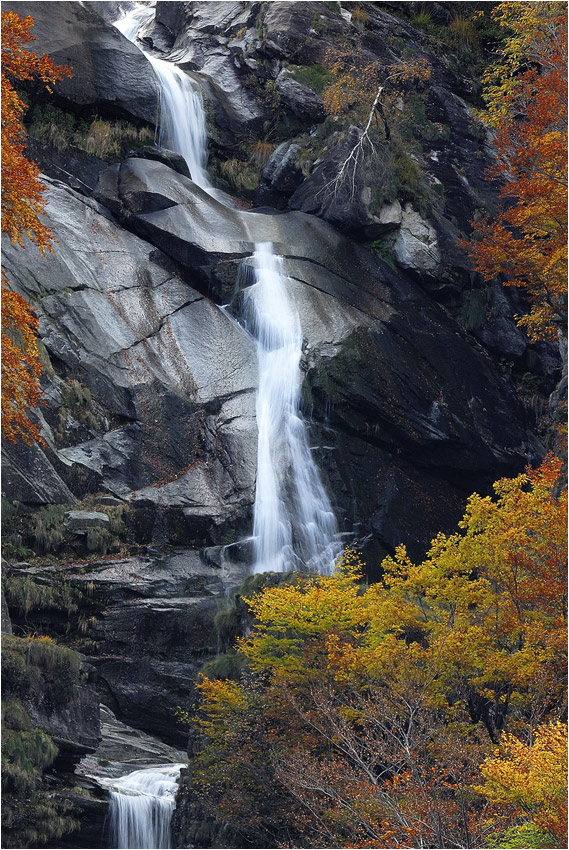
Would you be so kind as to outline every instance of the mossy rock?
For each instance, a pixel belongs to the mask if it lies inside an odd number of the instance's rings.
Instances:
[[[247,659],[240,653],[234,650],[230,650],[218,656],[205,664],[201,671],[206,678],[215,679],[230,679],[237,682],[248,668]]]
[[[57,839],[76,828],[77,822],[69,816],[70,806],[54,795],[52,787],[43,782],[43,772],[52,765],[58,754],[58,748],[49,734],[33,726],[28,711],[41,700],[54,708],[66,706],[75,698],[81,675],[81,660],[79,655],[68,648],[57,645],[47,638],[31,639],[4,636],[2,658],[2,738],[3,846],[7,848],[44,846],[48,841]]]
[[[28,639],[13,637],[5,637],[3,641],[2,664],[2,689],[3,695],[23,700],[28,699],[35,701],[40,690],[48,690],[51,704],[55,706],[65,706],[75,698],[76,690],[81,678],[81,658],[77,653],[66,647],[58,645],[48,638]]]

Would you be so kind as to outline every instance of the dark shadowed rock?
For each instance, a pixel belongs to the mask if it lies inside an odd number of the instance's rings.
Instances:
[[[60,150],[53,145],[29,136],[26,151],[26,156],[39,165],[42,172],[53,179],[65,183],[78,192],[85,195],[90,195],[97,183],[100,173],[109,167],[107,162],[72,145],[64,150]]]
[[[484,306],[487,317],[487,322],[480,322],[473,329],[474,335],[490,350],[514,360],[521,358],[528,348],[529,342],[527,337],[517,325],[511,321],[512,305],[508,299],[501,284],[495,279],[488,287],[484,294],[485,302]]]
[[[333,45],[335,40],[346,36],[350,27],[341,15],[340,7],[317,2],[275,2],[268,5],[264,20],[267,35],[264,42],[264,50],[271,55],[295,62],[309,64],[322,61],[327,50]]]
[[[296,163],[296,155],[301,150],[300,146],[289,142],[283,142],[275,148],[263,169],[260,186],[255,195],[255,202],[259,205],[267,205],[281,208],[304,178],[302,172]]]
[[[103,20],[95,11],[81,3],[12,2],[3,4],[5,10],[12,10],[23,16],[30,15],[35,19],[31,34],[36,38],[32,49],[40,55],[47,53],[56,64],[72,66],[72,79],[65,78],[55,85],[56,96],[78,108],[92,106],[108,112],[152,123],[156,122],[157,106],[157,91],[153,70],[143,54],[112,26]]]
[[[359,130],[352,126],[347,138],[336,145],[324,161],[316,165],[309,177],[296,189],[289,202],[289,208],[316,215],[335,225],[345,232],[352,233],[372,222],[367,212],[364,191],[365,185],[364,176],[360,168],[349,166],[347,172],[342,170],[359,138]]]
[[[36,444],[30,447],[20,442],[16,444],[7,443],[3,446],[2,477],[2,483],[3,491],[10,494],[10,498],[26,504],[42,505],[49,504],[71,504],[77,499],[55,469],[44,451]]]
[[[8,607],[6,601],[3,586],[0,591],[1,601],[1,614],[0,625],[2,634],[12,635],[12,626]],[[4,565],[4,561],[2,558],[2,572],[3,574],[5,569]]]
[[[324,104],[322,98],[311,88],[293,79],[282,71],[277,78],[276,83],[276,87],[285,105],[298,117],[310,123],[318,123],[324,119],[325,115]]]
[[[191,178],[190,172],[186,161],[184,157],[174,151],[170,151],[166,149],[154,146],[145,146],[130,153],[128,157],[135,158],[139,158],[158,161],[163,163],[176,172],[186,177]]]
[[[33,725],[48,733],[57,745],[59,750],[58,759],[61,766],[73,767],[84,754],[95,752],[100,740],[99,703],[96,691],[91,686],[79,686],[76,691],[74,699],[64,706],[54,707],[49,690],[41,690],[32,704],[26,706]]]

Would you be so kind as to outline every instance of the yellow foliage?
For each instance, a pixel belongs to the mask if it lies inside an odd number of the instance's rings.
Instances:
[[[494,484],[496,498],[471,496],[458,533],[437,535],[424,562],[415,566],[402,546],[383,562],[384,581],[366,588],[361,585],[362,565],[359,555],[348,549],[333,576],[298,576],[294,585],[266,589],[247,601],[257,620],[250,636],[238,643],[253,670],[298,682],[332,677],[339,681],[386,678],[392,682],[422,681],[436,703],[442,692],[467,681],[505,714],[510,703],[521,706],[533,701],[537,719],[561,693],[566,653],[566,538],[567,510],[565,492],[557,497],[554,488],[560,473],[560,461],[549,456],[540,468]]]
[[[476,786],[477,790],[493,803],[510,804],[527,814],[539,828],[549,833],[559,841],[555,846],[567,846],[567,747],[568,728],[566,724],[557,722],[541,726],[537,731],[533,745],[527,745],[511,734],[503,735],[498,749],[493,757],[485,759],[481,766],[481,772],[485,781],[484,785]]]
[[[472,495],[458,533],[436,537],[424,562],[414,565],[403,546],[383,562],[384,580],[368,587],[362,580],[363,566],[358,552],[347,550],[331,576],[298,575],[292,584],[267,588],[246,601],[256,618],[249,636],[238,643],[252,670],[239,683],[202,680],[199,686],[203,698],[199,726],[207,741],[197,759],[196,787],[203,805],[214,799],[233,825],[250,835],[252,819],[273,834],[272,800],[280,801],[281,834],[300,835],[298,846],[484,846],[491,831],[533,817],[537,828],[553,834],[559,827],[563,727],[554,722],[562,705],[566,665],[565,494],[556,492],[561,463],[549,456],[539,468],[495,483],[495,498]],[[481,818],[480,801],[471,791],[480,780],[479,767],[506,727],[504,754],[484,762],[486,819]],[[539,755],[544,783],[534,765]],[[522,765],[518,785],[513,764]],[[529,751],[522,741],[536,737]]]

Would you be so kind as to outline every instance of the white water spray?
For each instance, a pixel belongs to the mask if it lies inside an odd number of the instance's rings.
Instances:
[[[160,100],[159,141],[160,146],[180,153],[186,160],[193,182],[208,192],[212,190],[206,168],[207,160],[207,137],[205,127],[205,120],[201,95],[195,83],[173,63],[158,58],[146,51],[136,39],[140,28],[154,16],[154,7],[141,4],[123,14],[121,18],[114,22],[114,26],[127,38],[139,48],[151,64],[156,75],[159,88]]]
[[[110,798],[109,814],[111,839],[114,848],[149,848],[153,850],[170,847],[170,825],[175,803],[175,794],[180,771],[184,764],[166,764],[135,771],[125,776],[114,779],[97,780],[109,790]]]
[[[287,278],[283,272],[281,259],[275,256],[270,243],[257,244],[253,259],[256,283],[245,292],[248,318],[257,344],[259,379],[256,408],[258,430],[257,479],[253,532],[255,555],[254,572],[273,571],[280,572],[304,566],[322,573],[330,571],[338,551],[335,539],[337,528],[333,511],[308,444],[307,429],[300,412],[300,361],[302,350],[302,335],[299,317],[287,293]]]

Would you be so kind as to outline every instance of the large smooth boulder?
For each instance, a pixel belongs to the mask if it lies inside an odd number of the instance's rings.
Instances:
[[[181,475],[187,476],[174,499],[189,511],[218,524],[237,516],[249,517],[253,501],[256,463],[256,426],[254,408],[256,357],[253,343],[225,313],[191,286],[192,271],[178,267],[166,255],[124,230],[94,201],[80,197],[62,184],[51,184],[47,197],[47,217],[57,242],[57,250],[42,260],[34,250],[6,246],[5,267],[13,283],[39,311],[43,341],[51,357],[84,384],[105,413],[107,429],[92,429],[90,438],[70,445],[58,445],[49,429],[57,424],[57,400],[54,394],[54,409],[44,409],[46,440],[57,460],[57,472],[40,475],[44,493],[26,492],[26,486],[37,490],[30,473],[46,455],[39,450],[19,448],[11,476],[23,501],[72,501],[76,469],[87,470],[90,490],[105,488],[121,496],[151,485],[159,490]],[[132,159],[164,170],[184,180],[161,163]]]
[[[93,107],[113,114],[151,123],[156,123],[158,103],[154,73],[144,55],[110,24],[106,22],[86,4],[73,2],[8,2],[3,5],[4,11],[11,10],[23,17],[31,15],[35,21],[31,31],[35,39],[32,50],[42,56],[45,52],[55,64],[72,66],[72,77],[63,79],[54,86],[55,96],[77,108]]]
[[[101,704],[100,709],[101,740],[94,754],[85,757],[78,767],[78,774],[92,776],[118,776],[135,769],[141,769],[148,765],[183,762],[187,756],[184,751],[174,749],[157,738],[120,721],[108,706]]]
[[[441,269],[442,262],[435,228],[427,221],[410,204],[406,204],[401,217],[393,249],[394,257],[397,264],[403,268],[430,274],[434,277]]]
[[[325,119],[324,104],[322,98],[309,86],[303,84],[295,80],[282,71],[276,79],[276,87],[285,105],[299,118],[315,124]]]

